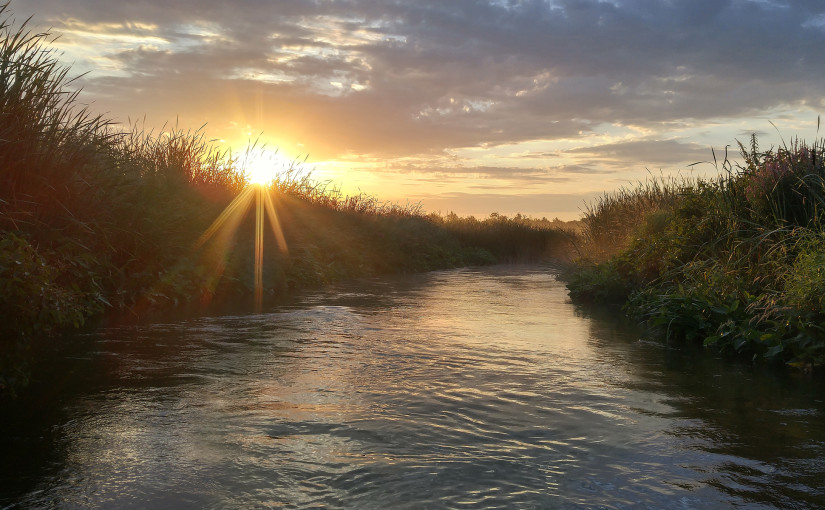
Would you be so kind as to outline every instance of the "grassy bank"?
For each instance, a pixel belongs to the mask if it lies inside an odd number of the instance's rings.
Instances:
[[[775,149],[761,150],[754,136],[747,147],[740,144],[743,164],[732,165],[727,159],[721,163],[721,175],[715,179],[655,180],[605,196],[590,206],[584,217],[585,253],[595,254],[570,271],[568,288],[574,301],[623,306],[629,315],[657,329],[669,340],[701,343],[713,349],[757,359],[786,363],[807,368],[825,363],[825,167],[823,160],[824,141],[810,145],[798,140]]]
[[[0,319],[0,393],[21,386],[27,378],[26,361],[36,340],[53,339],[103,318],[141,317],[176,306],[201,311],[224,302],[252,302],[255,269],[256,207],[238,208],[216,231],[209,228],[249,186],[243,168],[244,156],[219,151],[200,132],[171,127],[162,133],[116,130],[107,119],[94,115],[78,103],[67,69],[59,64],[47,34],[30,33],[25,25],[14,28],[7,4],[0,6]],[[276,234],[268,228],[264,230],[263,291],[270,297],[304,286],[320,285],[347,278],[508,261],[537,260],[559,252],[570,237],[550,222],[497,216],[484,220],[425,214],[416,207],[398,207],[365,195],[345,196],[294,168],[285,168],[266,190],[282,230],[285,249],[279,250]]]

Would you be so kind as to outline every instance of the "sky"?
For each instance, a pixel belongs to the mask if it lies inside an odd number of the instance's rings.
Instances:
[[[267,161],[300,160],[302,170],[346,193],[366,193],[399,204],[420,204],[425,211],[485,217],[492,213],[577,219],[596,196],[657,176],[712,176],[720,170],[710,162],[738,154],[737,141],[747,143],[755,132],[763,149],[797,137],[810,141],[817,139],[817,118],[825,109],[825,3],[820,0],[226,0],[13,0],[10,8],[18,23],[33,15],[30,26],[60,36],[53,42],[60,59],[80,78],[81,100],[116,123],[161,131],[167,125],[202,130],[219,147],[241,152],[253,139],[278,154]]]

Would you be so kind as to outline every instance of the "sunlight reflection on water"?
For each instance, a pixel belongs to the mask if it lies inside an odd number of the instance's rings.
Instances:
[[[816,381],[780,380],[638,340],[638,333],[614,322],[581,315],[569,302],[564,288],[547,268],[500,267],[439,272],[392,281],[363,282],[306,296],[294,306],[256,315],[208,318],[172,324],[110,330],[92,344],[94,353],[76,368],[86,378],[61,399],[61,415],[51,420],[53,446],[32,475],[33,488],[0,501],[28,506],[128,506],[175,507],[319,506],[360,508],[483,507],[726,508],[739,503],[754,508],[825,503],[822,487],[825,413]],[[767,436],[781,444],[760,451]]]

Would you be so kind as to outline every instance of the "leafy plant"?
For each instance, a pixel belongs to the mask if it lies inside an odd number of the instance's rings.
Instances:
[[[825,310],[823,306],[825,259],[822,213],[825,202],[825,170],[821,156],[825,142],[808,145],[798,140],[778,150],[760,151],[755,135],[748,150],[740,144],[744,165],[734,165],[725,159],[717,179],[642,183],[634,190],[623,190],[603,198],[588,210],[585,223],[585,252],[599,255],[595,260],[583,261],[569,279],[570,296],[579,301],[624,301],[626,312],[662,332],[666,338],[701,343],[707,347],[751,357],[781,360],[797,365],[820,364],[825,361]],[[620,247],[612,252],[598,247],[608,232]]]

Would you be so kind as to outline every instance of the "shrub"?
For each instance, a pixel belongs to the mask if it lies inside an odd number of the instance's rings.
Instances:
[[[636,190],[623,190],[602,199],[587,211],[585,239],[590,243],[603,242],[605,232],[625,235],[617,253],[586,247],[586,253],[601,253],[603,258],[583,264],[568,280],[572,298],[582,301],[623,301],[628,314],[661,331],[666,338],[695,342],[720,350],[758,358],[776,359],[795,364],[825,363],[825,283],[825,257],[822,215],[825,198],[825,167],[821,158],[823,142],[810,146],[798,141],[776,151],[760,152],[754,136],[749,150],[740,145],[745,165],[734,167],[725,159],[718,179],[641,184]]]
[[[798,254],[787,272],[782,275],[785,301],[788,305],[805,312],[825,314],[825,234],[810,234],[799,243]]]
[[[744,170],[745,195],[757,217],[765,224],[780,226],[790,225],[806,227],[820,224],[825,206],[825,166],[822,159],[822,144],[815,144],[811,147],[797,139],[792,142],[790,146],[762,154],[753,154],[757,150],[754,141],[750,153],[743,149],[743,155],[749,164]]]

